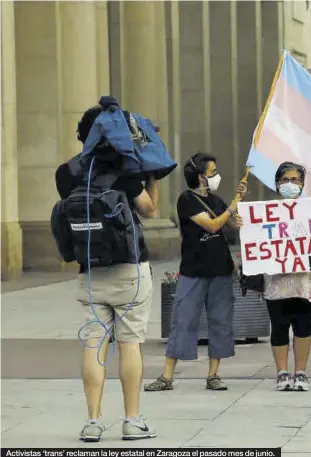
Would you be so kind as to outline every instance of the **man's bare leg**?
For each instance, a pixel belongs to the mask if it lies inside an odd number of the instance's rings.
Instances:
[[[123,440],[129,440],[147,438],[152,438],[156,436],[156,432],[153,428],[149,426],[140,414],[140,396],[143,368],[143,362],[140,344],[138,343],[131,343],[119,342],[120,360],[120,364],[119,368],[120,372],[120,380],[122,385],[123,391],[125,415],[125,419],[123,423]]]
[[[120,360],[119,366],[120,380],[122,385],[124,400],[125,417],[137,418],[139,416],[140,398],[143,365],[142,356],[139,343],[127,343],[119,342]]]
[[[89,419],[97,420],[100,416],[101,410],[101,403],[105,378],[105,368],[101,364],[105,363],[107,355],[107,351],[109,339],[107,339],[102,346],[99,359],[101,363],[99,365],[97,358],[98,348],[93,348],[86,347],[84,348],[82,368],[82,374],[84,389],[87,401]],[[101,338],[97,338],[87,341],[88,346],[94,346],[99,345]]]

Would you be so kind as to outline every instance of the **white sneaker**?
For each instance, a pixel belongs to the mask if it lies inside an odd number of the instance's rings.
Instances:
[[[276,389],[279,391],[288,391],[292,390],[292,381],[291,376],[288,372],[284,371],[282,371],[278,373],[277,378],[277,385]]]
[[[309,389],[309,382],[307,377],[305,373],[303,372],[296,372],[294,375],[294,383],[293,390],[296,391],[308,391]]]
[[[146,422],[142,416],[137,420],[124,420],[122,430],[123,434],[122,439],[125,440],[137,440],[142,439],[155,438],[157,435],[156,431]]]
[[[80,440],[84,441],[85,442],[98,442],[101,438],[102,433],[103,433],[105,428],[103,424],[98,420],[88,420],[86,424],[82,430],[80,434]]]

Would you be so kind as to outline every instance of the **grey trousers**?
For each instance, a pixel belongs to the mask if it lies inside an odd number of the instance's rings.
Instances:
[[[218,359],[231,357],[235,355],[234,347],[233,318],[234,307],[233,302],[233,283],[232,277],[219,277],[207,279],[180,276],[177,288],[175,301],[172,312],[171,327],[166,354],[167,357],[174,358],[181,360],[193,360],[197,359],[197,345],[201,311],[204,305],[207,313],[208,325],[208,337],[209,341],[208,352],[209,357]]]

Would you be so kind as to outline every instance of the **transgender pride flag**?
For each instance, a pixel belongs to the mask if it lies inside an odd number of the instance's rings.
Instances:
[[[280,164],[285,161],[291,161],[304,165],[308,171],[303,196],[311,197],[311,74],[298,63],[288,52],[284,51],[281,56],[266,106],[254,133],[251,147],[246,165],[250,167],[250,172],[269,188],[275,191],[274,178],[275,172]]]

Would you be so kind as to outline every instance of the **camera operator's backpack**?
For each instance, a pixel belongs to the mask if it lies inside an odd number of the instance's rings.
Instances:
[[[84,173],[78,185],[73,189],[68,197],[56,203],[53,209],[51,217],[51,224],[52,232],[61,256],[65,262],[77,261],[80,265],[87,266],[89,256],[91,266],[107,266],[117,263],[138,263],[140,257],[139,242],[143,236],[140,222],[134,209],[130,207],[125,191],[111,189],[119,177],[118,173],[96,173],[96,167],[92,174],[88,194],[88,171]]]

